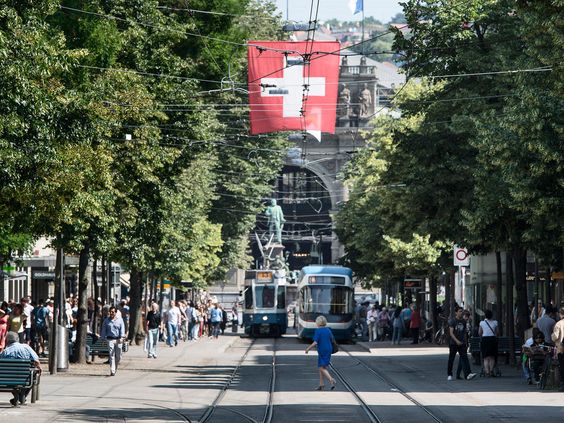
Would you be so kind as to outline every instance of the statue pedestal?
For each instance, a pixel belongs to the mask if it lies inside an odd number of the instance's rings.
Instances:
[[[272,261],[276,259],[278,257],[283,257],[283,253],[285,248],[282,244],[274,243],[276,244],[271,244],[267,247],[265,249],[265,256],[269,258]]]

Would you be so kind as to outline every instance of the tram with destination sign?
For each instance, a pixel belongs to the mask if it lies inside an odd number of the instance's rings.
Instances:
[[[286,306],[286,276],[284,270],[246,270],[245,275],[244,290],[243,295],[244,299],[243,322],[245,334],[254,337],[267,336],[278,337],[286,333],[288,324]]]
[[[347,341],[352,339],[354,328],[354,289],[351,269],[340,266],[315,265],[303,267],[298,279],[297,330],[298,338],[312,339],[316,326],[315,321],[318,316],[323,315],[327,320],[327,325],[337,340]]]

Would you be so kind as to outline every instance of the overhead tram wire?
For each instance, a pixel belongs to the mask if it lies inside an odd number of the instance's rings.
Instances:
[[[60,5],[59,8],[67,11],[95,16],[102,18],[128,23],[134,22],[138,25],[172,32],[189,36],[196,37],[221,42],[226,44],[244,47],[255,47],[263,50],[276,51],[285,54],[297,54],[297,51],[279,49],[258,45],[260,44],[240,43],[223,39],[199,34],[150,23],[143,22],[138,20],[121,18],[116,16],[83,10]]]

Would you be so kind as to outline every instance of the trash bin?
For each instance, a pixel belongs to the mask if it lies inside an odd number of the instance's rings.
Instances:
[[[57,342],[56,351],[57,372],[64,372],[68,370],[69,364],[69,347],[68,343],[69,341],[67,328],[61,325],[57,325],[56,344]]]

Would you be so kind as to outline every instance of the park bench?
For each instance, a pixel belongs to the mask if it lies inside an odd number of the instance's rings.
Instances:
[[[510,337],[498,337],[498,355],[506,355],[506,364],[510,363],[509,362],[509,358],[511,350],[510,341]],[[480,364],[480,337],[470,337],[470,353],[474,359],[476,364]],[[521,355],[522,343],[521,339],[518,337],[514,338],[515,346],[514,344],[515,349],[514,352],[516,357]]]
[[[104,356],[109,356],[109,347],[107,341],[98,337],[95,337],[88,333],[86,339],[86,344],[88,347],[91,358],[93,362],[96,355],[101,357]]]
[[[5,392],[11,392],[15,389],[27,389],[31,388],[31,402],[34,403],[39,399],[39,391],[40,373],[32,361],[20,359],[16,359],[0,358],[0,391]]]

